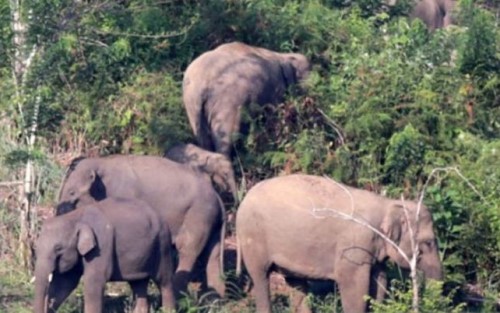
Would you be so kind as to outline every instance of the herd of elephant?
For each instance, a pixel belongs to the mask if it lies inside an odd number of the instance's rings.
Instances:
[[[237,258],[237,273],[243,263],[252,281],[257,313],[271,313],[269,275],[272,270],[283,272],[288,283],[299,291],[295,309],[300,312],[310,312],[305,296],[309,280],[334,280],[338,285],[344,312],[363,312],[367,311],[366,294],[381,301],[386,291],[385,261],[391,260],[403,268],[409,268],[408,259],[418,250],[418,267],[430,279],[442,279],[442,270],[430,212],[426,207],[415,202],[389,199],[371,192],[346,186],[325,177],[302,174],[275,177],[260,182],[251,188],[240,203],[231,159],[232,135],[239,132],[242,109],[251,104],[280,103],[289,87],[301,83],[308,75],[311,67],[307,57],[298,53],[279,53],[237,42],[222,45],[198,57],[186,68],[183,84],[183,101],[190,123],[199,145],[181,144],[167,151],[165,156],[114,155],[105,157],[79,158],[72,161],[62,184],[55,216],[45,221],[36,244],[34,313],[55,312],[83,279],[84,313],[102,312],[105,284],[109,281],[128,281],[135,299],[134,313],[148,312],[147,290],[150,279],[160,288],[162,305],[168,311],[176,311],[176,301],[186,292],[196,263],[202,265],[202,289],[225,297],[223,258],[226,223],[225,209],[217,190],[230,191],[238,207],[236,216]],[[437,7],[450,0],[435,0]]]

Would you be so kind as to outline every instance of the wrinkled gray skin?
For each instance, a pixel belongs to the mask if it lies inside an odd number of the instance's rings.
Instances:
[[[453,10],[455,6],[456,2],[455,0],[416,0],[416,3],[412,11],[410,16],[413,18],[418,18],[422,20],[426,25],[428,29],[432,31],[439,28],[445,28],[453,23],[452,16]]]
[[[231,161],[225,156],[221,154],[205,150],[193,144],[180,144],[171,148],[165,153],[165,157],[179,163],[185,164],[195,169],[206,173],[210,176],[212,180],[221,190],[229,192],[232,194],[234,201],[237,201],[238,197],[235,177]]]
[[[276,269],[282,271],[288,280],[301,294],[294,305],[299,312],[310,312],[304,299],[307,286],[303,279],[322,279],[333,280],[339,285],[342,305],[344,312],[365,312],[367,307],[363,296],[369,294],[379,299],[383,298],[386,282],[384,266],[385,261],[389,259],[406,269],[410,265],[397,253],[396,249],[374,232],[363,225],[337,217],[332,210],[336,210],[365,220],[392,240],[411,258],[412,252],[409,231],[411,225],[415,231],[416,202],[404,202],[412,218],[406,220],[402,202],[386,198],[370,192],[341,185],[327,178],[298,174],[269,179],[261,182],[253,187],[242,201],[237,213],[236,222],[236,231],[238,243],[238,267],[242,258],[253,281],[257,312],[262,313],[271,313],[268,275],[270,270]],[[422,206],[416,242],[419,246],[421,253],[418,265],[427,278],[442,279],[442,271],[431,215],[426,207]]]
[[[231,135],[238,133],[240,128],[241,111],[243,107],[253,103],[261,105],[266,104],[274,104],[282,102],[285,93],[289,86],[299,83],[310,73],[310,63],[304,55],[295,53],[278,53],[265,49],[251,46],[238,42],[221,45],[215,49],[204,53],[197,58],[189,65],[184,74],[183,87],[183,101],[191,126],[200,146],[207,150],[219,152],[229,157],[231,150]]]
[[[221,252],[223,247],[221,243],[225,231],[224,210],[222,203],[208,176],[183,165],[161,157],[149,156],[116,155],[107,157],[83,159],[75,166],[69,166],[75,170],[69,172],[61,191],[58,213],[63,213],[81,205],[108,197],[127,197],[141,199],[148,203],[168,225],[179,260],[174,277],[174,289],[177,297],[186,290],[195,261],[200,258],[201,264],[206,264],[206,282],[208,289],[213,289],[222,297],[224,293],[224,282],[222,278],[222,259]]]
[[[173,265],[170,234],[165,224],[161,223],[156,212],[141,200],[118,199],[109,198],[102,201],[80,208],[69,213],[46,220],[36,243],[35,292],[34,313],[54,312],[78,285],[79,280],[83,275],[84,289],[84,313],[103,313],[103,300],[105,283],[109,281],[128,281],[136,299],[134,313],[144,313],[148,312],[147,289],[149,279],[153,280],[161,290],[163,306],[166,310],[175,310],[175,303],[172,285],[173,273]]]

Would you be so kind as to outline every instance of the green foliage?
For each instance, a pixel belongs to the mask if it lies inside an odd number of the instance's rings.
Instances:
[[[237,168],[249,186],[264,178],[297,172],[331,176],[348,184],[396,196],[415,197],[428,180],[424,200],[432,210],[446,274],[444,290],[475,284],[490,298],[497,297],[500,286],[500,214],[499,200],[500,128],[500,31],[495,13],[499,6],[492,0],[461,1],[458,27],[428,32],[421,22],[406,19],[413,1],[397,1],[395,6],[386,5],[391,1],[298,0],[188,1],[98,1],[82,3],[66,0],[22,1],[24,18],[29,22],[28,47],[35,43],[42,48],[27,78],[23,96],[18,99],[12,78],[13,45],[9,1],[0,2],[0,181],[22,180],[25,161],[33,160],[36,171],[36,202],[49,204],[56,193],[64,165],[74,156],[116,153],[158,154],[175,143],[193,141],[182,104],[181,87],[183,69],[198,55],[222,43],[236,40],[281,51],[304,52],[313,62],[313,71],[303,95],[290,94],[282,105],[252,108],[246,113],[243,130],[236,143]],[[14,200],[1,202],[2,224],[11,226],[0,229],[1,254],[9,255],[14,249],[19,227],[13,214]],[[440,300],[438,289],[432,286],[424,291],[422,311],[452,311],[463,298],[465,291],[450,294]],[[390,300],[376,308],[380,311],[408,310],[410,297],[406,285],[397,284]],[[25,140],[35,119],[37,126],[35,147],[29,150]],[[218,311],[245,310],[236,302],[216,305]],[[313,301],[318,311],[331,312],[326,308],[339,300]],[[197,297],[187,301],[186,310],[200,310]],[[288,311],[287,302],[276,299],[276,311]],[[435,167],[452,167],[459,171],[448,170],[429,177]],[[68,303],[68,312],[79,312],[82,302]],[[121,299],[114,306],[124,309],[130,307],[130,301]],[[493,299],[478,310],[489,311]],[[0,195],[10,194],[11,189],[1,188]],[[40,105],[39,113],[35,115],[37,100]]]
[[[429,281],[422,290],[419,309],[419,312],[425,313],[438,312],[458,313],[465,309],[463,304],[454,305],[452,299],[454,291],[446,296],[442,296],[442,283],[435,281]],[[370,304],[374,313],[412,312],[412,299],[413,295],[410,287],[398,281],[394,281],[390,289],[390,295],[386,301],[379,303],[372,299],[370,300]]]
[[[401,185],[406,180],[413,180],[412,178],[418,177],[419,173],[424,163],[424,156],[426,148],[426,145],[424,141],[424,136],[419,133],[410,123],[400,132],[394,133],[390,139],[386,151],[386,159],[384,164],[388,178],[392,178],[392,182],[396,185]],[[417,182],[413,181],[413,185]]]

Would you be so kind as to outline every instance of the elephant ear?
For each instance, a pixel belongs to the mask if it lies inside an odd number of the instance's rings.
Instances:
[[[98,249],[102,255],[102,248],[110,250],[112,242],[112,236],[113,230],[106,216],[98,206],[100,204],[94,204],[84,208],[84,212],[78,224],[78,234],[77,249],[81,255],[86,255],[95,249]]]
[[[94,232],[90,226],[84,223],[80,223],[78,226],[78,232],[77,247],[78,251],[81,255],[85,255],[89,253],[97,244]]]
[[[293,65],[289,60],[285,60],[285,61],[281,63],[281,69],[283,78],[286,86],[290,86],[296,83],[297,83],[296,71]]]
[[[381,232],[391,240],[397,244],[400,240],[406,223],[404,216],[402,209],[396,206],[392,206],[394,207],[389,208],[387,213],[382,222],[381,227],[380,225]]]

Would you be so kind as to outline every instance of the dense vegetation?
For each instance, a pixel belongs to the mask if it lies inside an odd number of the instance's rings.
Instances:
[[[467,310],[490,312],[495,310],[500,292],[500,83],[500,6],[498,1],[461,0],[456,19],[458,26],[429,33],[421,22],[407,20],[411,1],[399,1],[391,8],[378,0],[253,0],[162,1],[146,0],[113,1],[27,0],[20,2],[20,19],[25,26],[23,43],[16,42],[13,11],[15,0],[0,0],[0,182],[0,311],[23,312],[31,298],[29,247],[47,210],[53,204],[64,168],[72,157],[115,153],[160,154],[172,144],[193,140],[181,102],[182,71],[196,56],[222,43],[237,40],[279,51],[297,51],[306,54],[315,66],[304,93],[292,93],[282,105],[254,110],[246,121],[246,130],[236,144],[234,165],[238,172],[242,194],[258,180],[285,173],[302,172],[330,176],[348,184],[398,197],[416,198],[423,191],[425,203],[432,209],[446,275],[443,299],[439,289],[429,288],[424,294],[422,312],[447,311],[465,301]],[[409,310],[410,298],[404,282],[398,282],[390,300],[374,310],[400,312]],[[33,209],[23,206],[23,181],[28,164],[32,164],[35,173],[28,196]],[[319,312],[333,312],[337,298],[327,298],[326,303],[313,299]],[[32,62],[22,70],[15,70],[17,57],[27,58],[32,51]],[[73,300],[66,312],[79,312],[80,298]],[[196,312],[194,302],[187,305]]]

